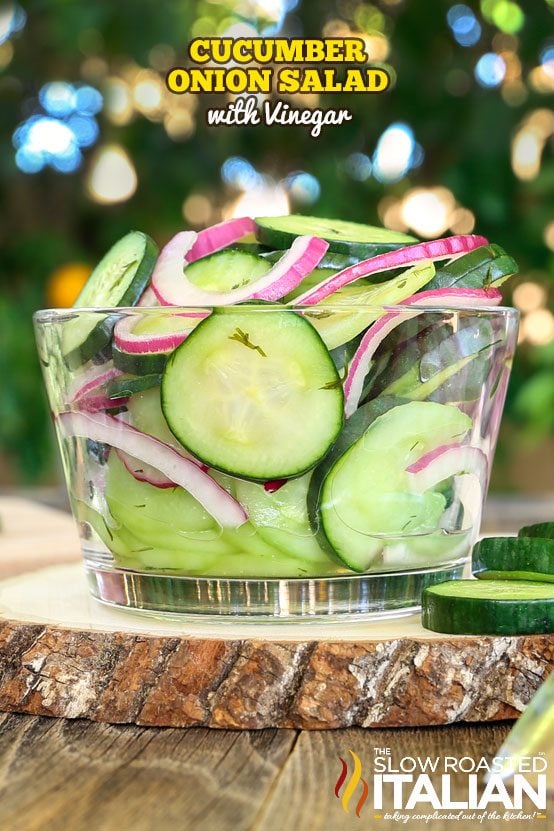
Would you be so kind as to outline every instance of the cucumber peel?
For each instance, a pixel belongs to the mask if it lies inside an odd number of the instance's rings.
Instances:
[[[341,220],[296,215],[278,217],[256,217],[257,236],[261,243],[277,249],[288,248],[296,236],[309,235],[320,237],[328,242],[330,251],[342,253],[364,259],[415,243],[417,239],[411,236],[379,227]]]
[[[554,539],[544,539],[537,537],[498,537],[484,538],[474,546],[472,558],[472,568],[477,577],[481,577],[481,572],[491,571],[506,573],[515,573],[528,572],[533,574],[540,573],[554,576]]]
[[[471,635],[516,635],[554,633],[554,584],[527,581],[492,580],[455,580],[442,583],[424,589],[422,597],[422,621],[424,628],[448,634]]]

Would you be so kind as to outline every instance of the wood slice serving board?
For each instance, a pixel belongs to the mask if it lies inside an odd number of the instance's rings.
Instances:
[[[375,623],[346,623],[266,624],[163,619],[104,607],[89,597],[80,563],[51,566],[0,581],[0,710],[119,723],[164,726],[201,726],[247,729],[273,727],[320,729],[354,726],[385,727],[447,724],[458,721],[489,721],[517,717],[554,664],[554,636],[462,637],[437,635],[422,629],[418,615]],[[68,517],[55,511],[61,536],[74,533]],[[9,560],[9,539],[0,537],[0,562]]]

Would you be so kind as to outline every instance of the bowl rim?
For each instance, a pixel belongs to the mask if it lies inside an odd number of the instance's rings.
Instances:
[[[238,309],[247,313],[259,312],[272,313],[284,311],[310,313],[325,311],[333,313],[359,311],[375,312],[380,315],[396,312],[412,315],[426,313],[444,314],[459,313],[470,315],[484,314],[518,318],[520,314],[519,310],[512,306],[496,305],[483,305],[469,306],[452,304],[442,305],[417,306],[408,304],[384,304],[380,305],[359,303],[345,304],[340,303],[320,305],[281,305],[263,302],[259,304],[199,306],[160,306],[49,308],[36,310],[33,314],[34,323],[41,324],[62,323],[82,315],[91,314],[107,316],[121,315],[129,316],[165,314],[172,315],[187,314],[192,315],[206,312],[209,314],[215,310],[227,310]]]

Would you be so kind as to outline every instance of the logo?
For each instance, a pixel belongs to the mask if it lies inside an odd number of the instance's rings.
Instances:
[[[354,762],[354,769],[347,782],[341,798],[340,791],[347,778],[348,770],[348,766],[345,760],[341,756],[339,758],[342,765],[342,769],[335,786],[335,796],[340,799],[343,810],[348,814],[349,812],[349,804],[356,789],[359,783],[362,782],[362,792],[356,805],[355,812],[356,816],[360,818],[360,813],[367,799],[369,791],[369,787],[367,781],[362,778],[362,767],[361,762],[357,754],[351,750],[348,750]]]
[[[339,800],[344,813],[360,818],[363,809],[375,811],[374,818],[389,820],[403,824],[410,820],[422,820],[427,823],[433,820],[466,821],[473,825],[488,820],[524,821],[546,819],[546,774],[547,762],[543,753],[533,757],[520,757],[513,760],[508,757],[480,758],[447,756],[443,757],[404,757],[394,760],[390,748],[374,748],[374,755],[365,769],[370,771],[364,779],[362,761],[352,749],[338,758],[341,767],[334,789],[334,795]]]

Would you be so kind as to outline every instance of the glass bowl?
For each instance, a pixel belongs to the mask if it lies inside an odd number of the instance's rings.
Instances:
[[[293,307],[256,303],[207,309],[173,307],[46,310],[35,313],[37,344],[90,589],[101,602],[158,613],[265,619],[297,619],[395,616],[417,612],[426,585],[463,576],[479,527],[517,335],[517,312],[510,308],[436,308],[349,306]]]

